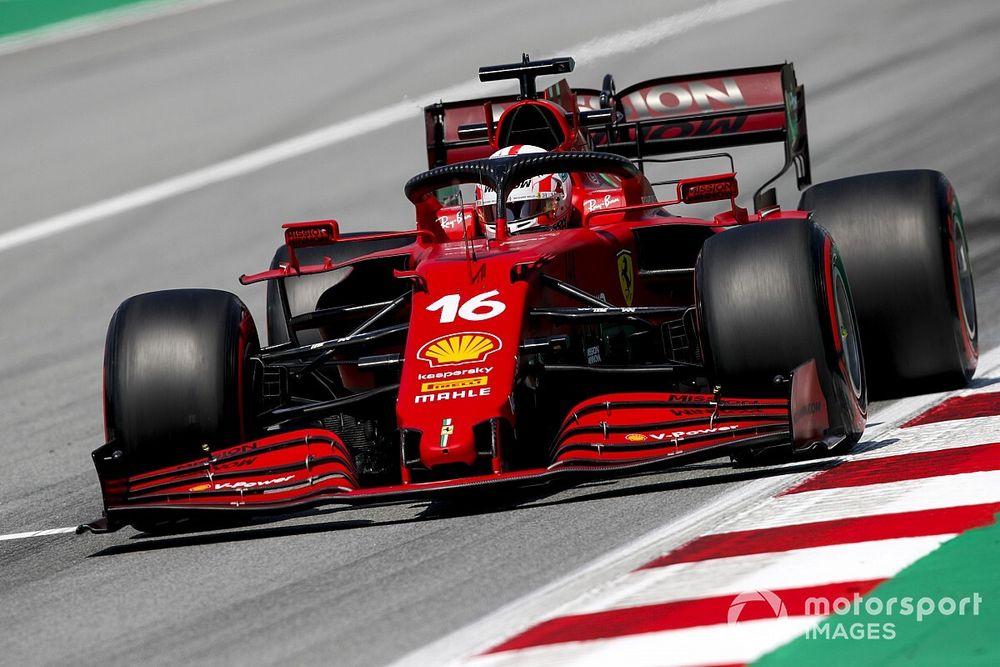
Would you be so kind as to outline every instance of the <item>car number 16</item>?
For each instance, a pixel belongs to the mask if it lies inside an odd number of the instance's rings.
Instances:
[[[461,303],[461,298],[459,294],[450,294],[443,297],[428,306],[426,310],[433,312],[441,310],[440,323],[452,323],[458,318],[469,321],[482,321],[496,317],[505,311],[506,306],[503,302],[490,298],[499,295],[499,290],[493,290],[470,298],[465,303]]]

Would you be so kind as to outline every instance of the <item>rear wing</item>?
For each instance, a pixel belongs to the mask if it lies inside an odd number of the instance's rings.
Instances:
[[[654,156],[685,153],[767,143],[784,143],[785,165],[758,193],[794,165],[800,190],[812,182],[806,123],[804,88],[797,83],[792,63],[667,77],[641,82],[616,93],[612,75],[605,76],[601,90],[564,88],[558,83],[538,97],[533,88],[523,94],[435,104],[425,108],[426,142],[429,168],[487,157],[493,151],[490,138],[503,111],[528,96],[558,103],[559,112],[566,114],[593,150],[618,154],[636,160],[640,168]],[[504,78],[572,71],[571,58],[529,62],[526,56],[523,64],[502,66]],[[568,67],[556,68],[563,61],[569,62]]]
[[[691,152],[776,142],[784,143],[785,165],[779,176],[794,164],[799,189],[811,183],[811,176],[805,110],[804,88],[797,84],[792,63],[661,78],[638,83],[614,95],[612,99],[615,121],[603,127],[592,129],[589,134],[595,150],[611,152],[642,161],[650,156]]]

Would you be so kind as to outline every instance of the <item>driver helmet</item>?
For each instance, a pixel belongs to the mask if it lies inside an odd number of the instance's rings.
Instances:
[[[542,229],[558,229],[567,227],[572,212],[571,199],[571,181],[568,173],[534,176],[522,182],[509,193],[506,203],[506,221],[508,233],[515,234]],[[496,233],[495,215],[497,195],[495,191],[479,184],[476,188],[476,210],[483,225],[486,237],[492,239]],[[497,150],[490,158],[496,158],[523,154],[547,152],[541,148],[531,145],[514,145]]]

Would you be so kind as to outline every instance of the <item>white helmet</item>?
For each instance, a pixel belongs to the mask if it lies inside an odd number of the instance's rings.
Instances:
[[[571,198],[571,180],[567,173],[534,176],[522,182],[508,194],[506,205],[506,225],[509,234],[516,234],[541,228],[557,229],[566,227],[572,211]],[[495,216],[497,195],[495,191],[479,184],[476,188],[476,209],[482,223],[487,238],[495,238],[496,231]],[[497,150],[490,158],[494,158],[533,153],[545,153],[543,149],[530,145],[515,145]]]

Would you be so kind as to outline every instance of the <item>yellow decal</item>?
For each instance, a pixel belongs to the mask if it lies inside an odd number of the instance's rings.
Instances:
[[[485,386],[488,382],[488,376],[477,376],[473,377],[451,380],[421,383],[421,392],[431,392]]]
[[[630,433],[625,436],[625,439],[630,442],[642,442],[647,440],[649,438],[645,435],[636,433]]]
[[[465,332],[461,333],[443,336],[429,342],[422,346],[417,354],[418,359],[429,362],[432,367],[482,361],[490,354],[502,347],[500,339],[491,334],[483,332]]]
[[[632,254],[629,250],[621,250],[617,256],[617,260],[618,274],[623,294],[627,308],[632,306],[634,291],[634,266]]]

